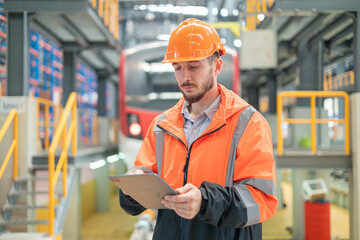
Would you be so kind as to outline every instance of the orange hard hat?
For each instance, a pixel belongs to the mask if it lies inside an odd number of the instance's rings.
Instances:
[[[203,59],[212,56],[217,50],[221,56],[225,55],[225,50],[223,45],[220,40],[219,36],[215,29],[210,25],[200,20],[194,18],[190,18],[181,23],[171,34],[167,51],[163,60],[162,63],[182,62],[187,61],[195,61]]]

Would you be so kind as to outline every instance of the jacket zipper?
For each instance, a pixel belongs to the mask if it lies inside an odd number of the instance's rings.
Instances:
[[[194,143],[196,141],[201,138],[211,134],[219,130],[227,124],[223,124],[223,125],[216,129],[196,139],[191,145],[188,151],[187,150],[186,162],[183,170],[184,174],[184,178],[183,185],[186,185],[187,181],[188,169],[190,157],[191,150]],[[186,144],[179,138],[170,132],[163,128],[157,125],[159,128],[173,137],[178,140],[186,147]],[[180,217],[180,228],[182,230],[184,222],[183,224],[184,219]],[[180,230],[180,239],[182,239],[182,231]]]
[[[184,178],[183,185],[186,185],[187,181],[188,171],[189,162],[190,158],[190,155],[194,142],[201,138],[213,133],[219,130],[224,126],[227,124],[225,124],[216,129],[211,132],[208,133],[199,138],[196,139],[191,145],[188,151],[187,150],[186,162],[183,170],[184,174]],[[182,218],[180,218],[180,229],[183,229],[184,221],[184,219]],[[180,233],[180,239],[183,239],[183,235],[181,230]]]
[[[219,130],[227,124],[223,124],[223,125],[216,129],[200,137],[195,140],[194,141],[191,145],[187,153],[186,160],[186,162],[183,170],[184,174],[184,178],[183,185],[186,185],[187,181],[188,169],[190,157],[190,155],[194,142],[202,138],[203,137],[207,136]]]

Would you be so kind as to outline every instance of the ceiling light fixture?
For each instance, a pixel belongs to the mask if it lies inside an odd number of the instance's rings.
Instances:
[[[265,19],[265,15],[263,14],[258,14],[257,17],[259,21],[263,21]]]

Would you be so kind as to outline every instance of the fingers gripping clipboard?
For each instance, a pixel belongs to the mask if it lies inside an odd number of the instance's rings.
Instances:
[[[161,199],[162,199],[167,195],[175,195],[178,193],[160,177],[156,174],[152,173],[136,175],[124,175],[108,176],[109,180],[113,182],[117,186],[129,195],[139,203],[146,208],[155,209],[165,209],[166,207],[161,203]]]

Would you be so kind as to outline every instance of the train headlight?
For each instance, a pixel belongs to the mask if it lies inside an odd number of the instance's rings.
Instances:
[[[129,129],[130,134],[134,136],[139,136],[141,132],[141,125],[139,123],[135,122],[134,122],[130,124]]]
[[[142,134],[142,127],[140,123],[139,118],[136,114],[130,113],[132,114],[128,114],[128,125],[129,137],[138,138],[138,139],[142,139],[141,132]]]

